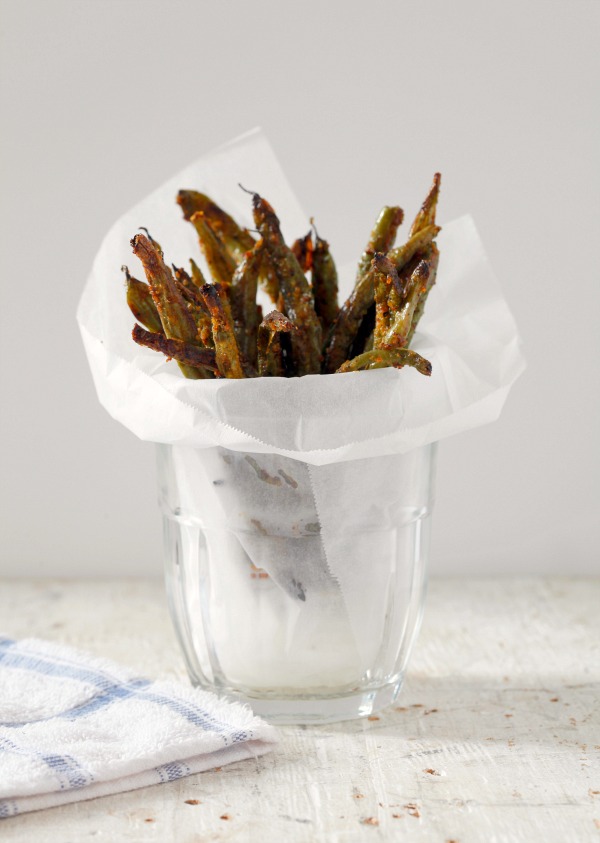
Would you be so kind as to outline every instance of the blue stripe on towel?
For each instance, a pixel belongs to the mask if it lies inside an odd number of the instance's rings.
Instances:
[[[2,819],[10,817],[15,816],[19,813],[17,803],[13,800],[0,800],[0,819]]]
[[[230,731],[231,725],[216,718],[205,710],[200,708],[192,703],[163,695],[154,692],[144,691],[139,695],[144,699],[169,708],[195,725],[220,733],[226,746],[234,743],[249,740],[254,736],[248,731],[238,731],[231,735],[225,734]]]
[[[194,725],[206,730],[221,733],[228,731],[231,727],[227,724],[217,720],[207,712],[193,705],[171,697],[147,690],[152,683],[148,680],[135,680],[127,685],[115,685],[104,692],[95,696],[89,701],[57,715],[62,718],[69,719],[76,719],[97,711],[111,704],[117,700],[132,697],[168,708]],[[249,735],[245,732],[237,732],[232,738],[232,742],[247,740]],[[229,740],[226,734],[222,734],[223,741],[228,746]]]
[[[135,696],[139,696],[139,691],[151,684],[150,680],[138,679],[126,684],[116,684],[101,693],[95,695],[92,699],[61,713],[56,716],[62,719],[74,720],[100,710],[112,704],[113,702]]]
[[[160,776],[161,782],[172,781],[186,776],[191,774],[191,769],[185,762],[179,761],[175,761],[155,768],[156,772]]]
[[[145,690],[153,683],[144,679],[118,680],[104,672],[85,667],[65,657],[39,656],[34,653],[19,651],[17,642],[4,638],[0,638],[0,661],[3,667],[29,670],[41,674],[74,679],[91,685],[101,691],[91,699],[68,710],[40,720],[47,720],[57,717],[68,719],[76,719],[97,711],[120,699],[136,696],[143,700],[168,708],[198,727],[221,734],[225,746],[252,739],[252,732],[238,731],[228,737],[231,725],[216,718],[196,705],[169,696]],[[19,727],[26,723],[0,723],[7,727]]]
[[[117,700],[137,695],[139,690],[151,684],[150,680],[138,679],[126,684],[114,685],[103,692],[94,696],[89,700],[78,704],[69,709],[39,718],[18,721],[0,722],[0,727],[13,728],[20,728],[29,724],[49,721],[57,718],[71,720],[87,715],[111,704]]]
[[[78,789],[86,786],[94,780],[94,776],[70,755],[46,754],[17,744],[13,741],[5,737],[0,737],[0,752],[6,752],[36,759],[47,765],[57,777],[61,790],[70,789]]]
[[[66,755],[39,755],[40,759],[44,761],[48,766],[59,778],[61,790],[66,789],[78,789],[88,785],[93,778],[90,773],[84,770],[72,756]]]
[[[51,656],[42,657],[32,653],[15,651],[8,647],[4,647],[0,641],[0,662],[6,667],[23,669],[46,675],[76,679],[101,688],[107,688],[115,684],[115,678],[104,673],[63,660],[52,660]]]
[[[188,720],[192,724],[211,731],[221,732],[225,729],[229,730],[230,726],[218,720],[204,710],[197,707],[190,703],[160,694],[153,692],[144,691],[140,695],[141,698],[161,706],[166,707]],[[223,735],[224,741],[228,744],[227,736]]]

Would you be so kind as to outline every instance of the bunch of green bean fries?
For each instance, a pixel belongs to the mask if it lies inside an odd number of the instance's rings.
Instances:
[[[133,340],[176,360],[186,378],[240,378],[262,376],[289,377],[380,368],[412,366],[425,375],[431,375],[431,364],[409,347],[435,279],[440,255],[434,240],[440,228],[434,223],[441,176],[437,174],[402,246],[393,246],[404,214],[398,206],[383,207],[358,265],[354,288],[346,301],[339,307],[336,267],[327,243],[314,228],[288,248],[282,236],[279,221],[271,205],[257,193],[251,193],[256,236],[244,228],[207,196],[193,190],[181,190],[176,198],[185,219],[193,225],[212,278],[208,283],[193,258],[188,269],[167,265],[162,248],[149,234],[136,234],[132,240],[133,253],[141,260],[148,283],[137,280],[124,266],[127,282],[127,303],[138,322],[133,329]],[[259,284],[265,290],[276,308],[264,316],[257,301]]]

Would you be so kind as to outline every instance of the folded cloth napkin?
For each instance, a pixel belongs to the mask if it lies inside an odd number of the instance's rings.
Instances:
[[[224,701],[211,693],[169,681],[152,681],[134,676],[130,671],[113,663],[53,643],[32,639],[14,641],[0,637],[0,819],[26,812],[169,781],[246,758],[259,756],[272,749],[277,740],[275,730],[241,704]]]

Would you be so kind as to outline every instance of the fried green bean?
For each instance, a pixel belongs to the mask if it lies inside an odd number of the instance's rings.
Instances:
[[[199,266],[191,259],[189,273],[173,265],[173,272],[166,266],[161,246],[148,234],[135,236],[131,244],[144,265],[148,286],[131,277],[127,268],[127,301],[137,320],[151,330],[135,329],[136,341],[174,357],[187,378],[224,377],[290,376],[411,365],[426,375],[431,373],[430,363],[408,349],[436,276],[439,254],[433,239],[441,229],[434,223],[442,178],[436,173],[431,187],[412,224],[407,242],[394,248],[397,231],[404,218],[399,206],[385,206],[380,213],[358,265],[354,289],[339,308],[337,271],[327,242],[321,238],[315,228],[288,248],[282,236],[279,220],[269,202],[251,190],[255,232],[249,233],[204,193],[182,190],[176,198],[185,218],[193,224],[214,283],[208,285]],[[256,299],[258,284],[264,288],[277,307],[264,318]],[[208,350],[212,357],[198,355]]]
[[[312,240],[312,231],[310,231],[302,238],[298,238],[292,245],[291,250],[298,262],[302,270],[305,274],[312,269],[314,246]]]
[[[420,297],[414,312],[410,329],[407,338],[406,344],[409,345],[412,339],[419,322],[423,314],[427,298],[431,289],[435,283],[439,261],[439,251],[435,243],[432,243],[428,255],[429,275],[426,288]]]
[[[253,248],[255,241],[254,237],[245,229],[239,226],[232,217],[207,196],[196,191],[182,190],[178,192],[177,201],[182,209],[185,219],[190,220],[193,215],[198,212],[204,213],[209,226],[231,256],[237,264],[242,260],[246,252]],[[268,255],[265,251],[259,277],[259,282],[274,303],[278,300],[279,290],[275,274],[269,260]],[[199,286],[207,282],[201,280],[193,273],[193,278]]]
[[[430,244],[441,229],[439,226],[431,225],[421,229],[410,237],[408,241],[401,246],[389,251],[387,256],[395,265],[399,273],[417,253],[426,249]]]
[[[195,340],[196,332],[196,326],[177,287],[175,280],[171,271],[165,263],[162,255],[157,246],[144,235],[138,234],[131,241],[134,253],[142,262],[153,300],[155,304],[166,336],[172,338],[189,342]]]
[[[154,302],[156,306],[165,335],[169,339],[175,339],[194,344],[198,344],[196,323],[189,312],[171,271],[164,261],[162,253],[154,242],[144,235],[138,234],[131,241],[134,253],[142,262]],[[186,377],[194,379],[213,376],[208,371],[190,367],[178,361],[181,371]]]
[[[412,224],[409,234],[409,238],[413,237],[417,232],[427,227],[435,224],[435,218],[441,183],[441,174],[435,172],[432,185],[423,203]]]
[[[344,363],[337,371],[341,373],[390,367],[401,368],[407,365],[415,368],[423,375],[430,376],[432,371],[431,363],[416,352],[404,347],[403,349],[386,350],[378,349],[364,353]]]
[[[265,318],[258,328],[258,376],[284,377],[286,373],[285,360],[284,335],[288,336],[297,330],[291,321],[283,314],[277,311],[272,311]]]
[[[412,324],[415,311],[420,299],[427,291],[431,268],[427,261],[421,260],[411,275],[404,295],[402,307],[391,314],[388,328],[375,347],[388,350],[407,347],[408,339]]]
[[[241,261],[245,253],[253,248],[255,240],[248,232],[239,226],[231,216],[206,195],[193,190],[180,190],[177,196],[177,202],[180,206],[186,220],[191,221],[194,214],[199,212],[203,213],[212,230],[236,262]]]
[[[299,376],[320,372],[321,354],[321,326],[314,308],[312,292],[305,276],[294,255],[285,243],[281,234],[279,220],[269,203],[254,192],[253,197],[253,209],[255,225],[261,234],[277,279],[279,290],[284,303],[285,313],[298,329],[291,334],[294,365]]]
[[[357,284],[362,278],[369,271],[373,257],[376,252],[388,252],[392,247],[396,237],[397,231],[403,220],[404,214],[402,209],[397,206],[384,206],[381,211],[372,231],[369,242],[359,262],[356,279]]]
[[[172,267],[177,287],[186,304],[187,309],[192,316],[195,322],[197,331],[196,338],[201,344],[209,347],[213,346],[212,333],[212,321],[205,305],[199,289],[194,283],[188,273],[182,268],[178,268],[173,265]]]
[[[233,276],[229,294],[237,342],[240,350],[249,363],[255,366],[257,358],[257,334],[259,322],[256,300],[259,272],[262,264],[264,252],[264,244],[261,238],[255,245],[252,250],[248,251],[238,266]]]
[[[381,253],[376,253],[373,260],[375,299],[375,324],[373,334],[373,343],[372,348],[381,348],[389,329],[393,309],[390,303],[391,291],[397,292],[395,298],[399,301],[402,296],[397,294],[400,283],[394,264]],[[365,347],[365,351],[371,350]]]
[[[194,284],[199,288],[203,286],[207,283],[205,278],[202,272],[194,260],[190,258],[190,276]]]
[[[315,229],[315,244],[312,256],[312,268],[311,279],[315,310],[320,320],[324,337],[335,321],[339,311],[338,298],[338,279],[336,267],[327,242],[320,237]]]
[[[196,286],[192,281],[190,276],[184,268],[171,264],[171,266],[177,287],[183,298],[187,301],[192,303],[197,306],[204,307],[202,299]]]
[[[259,283],[273,303],[277,303],[280,296],[279,286],[276,273],[268,253],[265,249],[263,256],[263,261],[259,276]]]
[[[162,248],[160,244],[153,238],[149,231],[147,227],[140,226],[140,230],[144,232],[149,240],[153,245],[160,253],[162,257],[164,257],[164,253]]]
[[[212,320],[212,330],[217,366],[220,373],[227,378],[241,378],[245,377],[240,356],[238,345],[235,337],[233,319],[225,288],[220,284],[206,284],[201,290],[204,301]]]
[[[150,287],[145,283],[135,278],[131,275],[127,266],[123,266],[122,269],[126,275],[127,293],[127,303],[133,315],[140,323],[153,332],[163,333],[163,329],[159,314],[151,294]]]
[[[214,281],[225,286],[229,285],[236,267],[236,262],[213,231],[203,212],[197,212],[190,219],[196,230],[201,248]]]
[[[382,210],[371,234],[371,238],[360,260],[354,289],[339,311],[331,328],[325,349],[323,372],[328,373],[335,372],[346,359],[363,320],[369,312],[374,302],[375,292],[374,285],[375,275],[371,264],[375,253],[388,252],[395,239],[397,230],[403,219],[403,210],[397,206],[385,206]],[[402,255],[396,261],[397,271],[402,264]],[[406,262],[412,255],[409,248],[406,252]],[[422,243],[420,238],[418,244]]]
[[[206,347],[214,347],[212,332],[212,320],[207,310],[200,292],[200,290],[207,282],[202,272],[194,260],[190,257],[190,274],[189,276],[194,287],[188,286],[189,291],[194,288],[200,303],[201,312],[196,310],[195,315],[198,332],[197,337]]]
[[[363,320],[366,316],[374,301],[374,287],[375,271],[372,267],[357,283],[349,297],[339,311],[331,330],[325,349],[323,368],[324,373],[332,373],[338,370],[341,365],[347,358],[349,350]]]
[[[132,334],[134,341],[138,344],[163,353],[169,358],[173,358],[186,369],[193,369],[198,373],[195,378],[203,378],[207,369],[216,371],[217,369],[214,350],[202,348],[180,340],[166,338],[163,333],[150,332],[135,324]]]

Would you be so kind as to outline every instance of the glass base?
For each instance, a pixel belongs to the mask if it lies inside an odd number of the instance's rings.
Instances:
[[[272,696],[259,698],[228,690],[221,689],[217,691],[230,699],[247,704],[254,713],[274,725],[314,725],[341,722],[369,716],[395,703],[403,681],[398,681],[378,688],[366,689],[357,693],[334,697],[315,697],[279,698]]]

